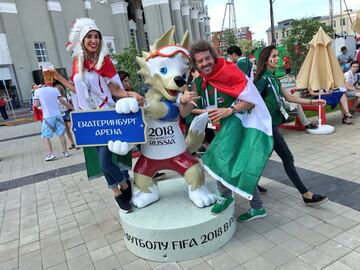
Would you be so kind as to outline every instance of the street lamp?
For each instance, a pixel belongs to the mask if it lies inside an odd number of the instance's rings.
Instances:
[[[275,33],[274,22],[273,8],[273,4],[275,0],[269,0],[270,6],[270,10],[271,26],[271,40],[272,38],[271,43],[272,45],[276,45]]]

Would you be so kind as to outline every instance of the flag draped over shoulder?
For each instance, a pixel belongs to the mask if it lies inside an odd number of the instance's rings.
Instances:
[[[242,91],[244,90],[248,80],[245,75],[236,65],[231,62],[227,61],[223,58],[218,58],[213,71],[210,75],[211,76],[203,77],[203,82],[202,86],[204,90],[208,82],[214,87],[225,94],[237,98]]]
[[[272,130],[271,117],[265,104],[255,85],[232,63],[219,58],[215,66],[214,72],[203,80],[214,87],[219,91],[238,99],[252,103],[256,106],[249,111],[237,113],[221,120],[221,129],[209,146],[203,157],[204,165],[209,174],[233,191],[248,199],[252,199],[252,195],[254,191],[273,148]]]

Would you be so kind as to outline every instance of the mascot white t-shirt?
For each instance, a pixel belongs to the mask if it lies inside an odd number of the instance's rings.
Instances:
[[[148,140],[146,144],[142,145],[142,154],[148,158],[153,159],[167,159],[181,154],[186,151],[186,146],[184,138],[179,125],[178,121],[165,121],[159,120],[147,119],[147,128]]]

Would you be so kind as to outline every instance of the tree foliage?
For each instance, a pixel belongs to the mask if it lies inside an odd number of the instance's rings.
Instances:
[[[255,49],[260,48],[260,49],[266,46],[264,40],[255,40],[251,41],[246,39],[241,39],[239,42],[239,47],[240,47],[243,54],[243,55],[248,56],[252,53]]]
[[[128,72],[130,76],[130,81],[133,88],[133,89],[138,90],[141,86],[142,83],[139,76],[137,72],[140,68],[136,61],[136,56],[139,56],[134,42],[133,41],[129,47],[124,49],[121,53],[117,54],[111,53],[111,57],[114,62],[115,62],[115,66],[117,70],[122,70]]]
[[[243,55],[248,56],[252,51],[254,47],[253,46],[253,42],[249,40],[245,39],[241,39],[239,42],[239,47],[240,47],[243,54]]]
[[[309,43],[321,26],[327,34],[331,36],[334,32],[332,28],[324,23],[320,22],[317,18],[305,18],[300,20],[294,20],[291,25],[291,28],[289,34],[282,42],[286,49],[291,62],[291,66],[293,73],[297,74],[306,56],[309,49]]]
[[[264,40],[262,39],[260,40],[254,40],[253,43],[253,47],[254,49],[258,48],[262,48],[266,47],[266,44]]]
[[[231,46],[235,46],[234,45],[238,46],[238,39],[235,34],[233,30],[234,29],[225,29],[222,34],[220,38],[220,36],[216,36],[220,39],[221,38],[219,46],[219,51],[221,54],[226,53],[226,49]]]

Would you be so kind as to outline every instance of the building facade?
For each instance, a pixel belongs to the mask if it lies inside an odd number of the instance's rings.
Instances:
[[[73,22],[80,17],[86,17],[93,18],[100,29],[108,47],[118,54],[134,41],[138,50],[147,50],[152,43],[173,25],[176,25],[176,41],[181,40],[185,31],[189,31],[192,40],[205,39],[210,40],[210,23],[205,0],[0,0],[0,96],[4,95],[5,87],[16,96],[21,103],[27,103],[31,97],[31,85],[38,80],[40,63],[50,63],[67,75],[71,74],[71,60],[70,53],[65,49],[69,31]]]
[[[289,19],[278,22],[278,24],[274,27],[275,31],[275,36],[276,44],[281,44],[282,40],[288,36],[290,32],[291,26],[293,19]],[[272,44],[271,28],[270,28],[266,30],[268,42],[268,44]]]
[[[352,28],[352,24],[355,20],[356,16],[358,10],[350,10],[349,15],[346,13],[341,14],[343,15],[338,14],[333,16],[333,24],[332,24],[335,34],[338,36],[355,35],[355,34]],[[291,26],[293,19],[286,19],[288,20],[280,21],[275,27],[275,36],[276,44],[281,44],[282,40],[288,36],[290,32]],[[319,21],[324,23],[330,26],[331,24],[330,20],[330,16],[320,16],[315,18],[319,19]],[[272,39],[271,36],[271,28],[266,29],[268,44],[271,44]],[[357,37],[360,37],[360,34],[356,34]]]

